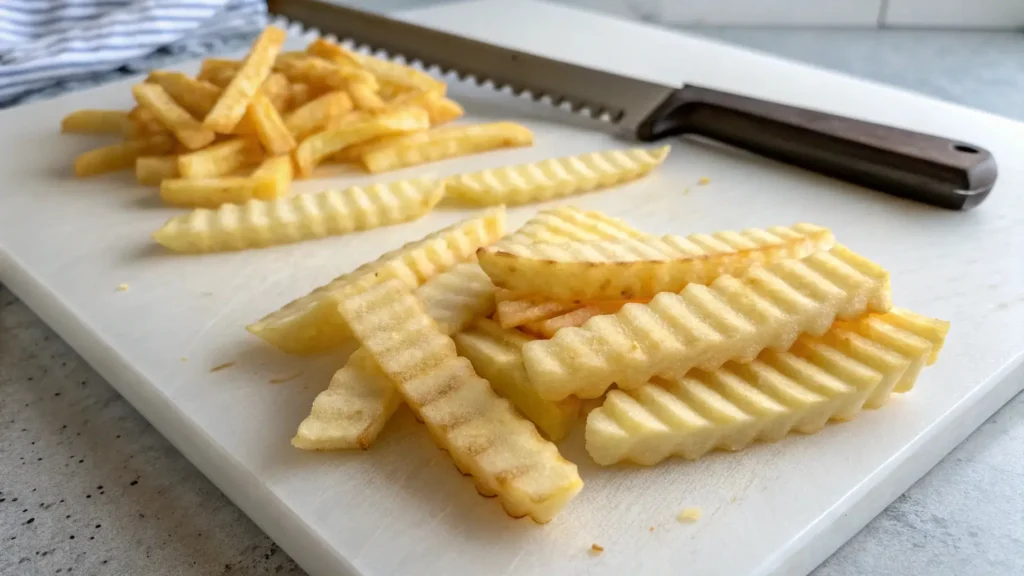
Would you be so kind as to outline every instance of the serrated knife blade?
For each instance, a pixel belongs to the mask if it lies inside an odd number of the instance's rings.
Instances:
[[[488,81],[497,89],[509,88],[516,93],[525,93],[609,121],[637,140],[648,141],[686,134],[699,135],[787,163],[898,196],[952,209],[968,209],[980,203],[994,187],[997,174],[995,159],[984,148],[952,139],[925,134],[687,84],[682,87],[667,86],[508,48],[319,0],[268,0],[270,12],[319,31],[379,51],[449,73]]]

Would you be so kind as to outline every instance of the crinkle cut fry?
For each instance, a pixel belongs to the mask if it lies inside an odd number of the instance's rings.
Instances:
[[[739,275],[754,265],[789,259],[798,259],[833,247],[836,241],[830,230],[810,224],[797,224],[793,226],[718,232],[711,234],[694,234],[688,237],[674,236],[618,239],[589,242],[534,243],[516,246],[483,248],[477,253],[481,265],[497,286],[526,296],[557,301],[587,300],[648,299],[661,292],[679,292],[689,283],[708,284],[720,275]]]
[[[493,205],[498,204],[515,205],[544,201],[605,188],[643,177],[663,162],[669,152],[669,146],[651,150],[643,148],[603,151],[574,156],[550,159],[535,163],[506,166],[453,176],[448,181],[449,194],[454,198],[476,205]]]
[[[582,487],[576,466],[562,458],[554,444],[543,439],[532,424],[518,414],[509,402],[494,393],[487,381],[476,375],[469,361],[458,356],[453,340],[441,332],[409,289],[399,281],[389,280],[361,292],[346,294],[339,306],[340,313],[364,348],[372,355],[381,369],[396,385],[405,401],[424,422],[435,441],[450,454],[460,469],[470,473],[482,491],[495,494],[508,514],[517,517],[527,515],[539,523],[549,522]]]
[[[292,444],[298,448],[317,450],[368,449],[401,403],[401,398],[396,388],[364,350],[360,349],[351,355],[345,366],[334,375],[327,389],[314,400],[310,414],[300,425]],[[453,334],[463,329],[476,317],[489,315],[494,308],[493,285],[475,262],[464,262],[432,278],[416,289],[415,293],[427,312],[445,334]]]
[[[248,326],[247,330],[286,352],[297,354],[314,354],[332,349],[344,342],[349,335],[346,325],[337,313],[336,296],[341,289],[360,278],[378,274],[382,277],[396,277],[401,279],[412,289],[457,263],[471,258],[477,248],[495,241],[504,233],[505,213],[503,207],[483,212],[480,216],[460,222],[383,255],[379,258],[335,279]]]
[[[175,251],[195,253],[236,250],[277,245],[355,232],[415,220],[427,214],[443,197],[443,187],[439,182],[422,178],[361,187],[355,186],[342,190],[329,190],[268,200],[253,200],[241,205],[228,204],[213,210],[202,209],[170,218],[153,236],[155,241]],[[285,170],[291,170],[288,157],[278,157],[274,162],[283,164]]]
[[[802,336],[788,352],[767,350],[751,363],[729,362],[716,371],[693,370],[683,378],[657,379],[632,391],[610,390],[602,406],[589,413],[586,428],[586,448],[599,465],[610,465],[623,460],[650,466],[674,455],[695,460],[713,449],[740,450],[757,441],[775,441],[794,431],[807,434],[819,431],[830,421],[852,420],[863,408],[879,408],[893,393],[911,389],[921,368],[942,345],[949,323],[923,317],[903,309],[893,309],[888,313],[835,324],[823,337]]]
[[[728,360],[750,361],[766,348],[787,350],[800,333],[824,334],[835,319],[853,319],[866,312],[887,312],[891,306],[889,275],[883,268],[841,246],[798,260],[790,260],[753,268],[744,277],[721,276],[710,285],[689,284],[681,293],[660,293],[648,304],[627,304],[616,314],[593,317],[580,327],[560,329],[552,339],[529,342],[524,348],[524,361],[531,379],[545,399],[558,400],[573,394],[585,399],[601,396],[613,382],[621,389],[638,388],[655,375],[682,375],[692,368],[715,370]]]
[[[310,414],[300,426],[293,443],[296,447],[317,450],[368,449],[400,404],[398,392],[371,361],[367,362],[365,352],[355,352],[344,368],[336,373],[327,389],[316,398]],[[415,291],[429,314],[446,334],[453,334],[465,328],[473,318],[490,315],[494,304],[494,287],[476,262],[466,262],[428,280]],[[587,212],[571,207],[560,207],[539,212],[515,233],[499,241],[504,244],[529,242],[536,238],[551,240],[596,237],[600,238],[639,233],[622,222],[598,212]],[[529,391],[523,390],[506,396],[550,437],[557,438],[567,430],[566,415],[578,413],[578,402],[569,401],[550,403],[537,399]],[[521,353],[518,347],[515,352],[521,370]],[[552,410],[541,404],[558,405]],[[511,380],[505,390],[517,383]]]
[[[507,399],[527,418],[531,421],[552,441],[558,441],[566,437],[579,417],[580,400],[573,396],[558,402],[544,400],[538,396],[526,373],[522,360],[522,345],[533,339],[515,329],[503,329],[495,322],[487,318],[478,318],[469,328],[453,336],[460,355],[470,360],[477,373],[489,381],[497,393]]]

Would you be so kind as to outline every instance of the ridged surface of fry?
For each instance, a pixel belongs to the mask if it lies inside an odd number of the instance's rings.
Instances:
[[[588,242],[533,243],[516,246],[482,248],[478,255],[481,265],[497,286],[525,295],[559,301],[651,298],[661,292],[678,292],[690,283],[708,284],[720,275],[740,275],[754,265],[804,257],[831,248],[836,242],[830,230],[810,224],[797,224],[793,226],[746,230],[742,232],[724,231],[709,234],[619,239]]]
[[[337,298],[340,291],[349,284],[376,275],[381,278],[399,278],[411,289],[458,263],[470,259],[478,248],[496,241],[504,233],[505,213],[503,209],[491,209],[478,216],[455,224],[383,255],[379,258],[335,279],[248,326],[248,330],[283,351],[298,354],[308,354],[322,352],[338,346],[351,334],[338,314]]]
[[[757,440],[773,442],[792,432],[815,433],[830,420],[843,421],[854,418],[863,408],[875,409],[884,404],[892,392],[910,391],[923,365],[933,363],[935,354],[942,346],[949,324],[895,308],[886,314],[872,315],[850,322],[840,322],[821,337],[802,336],[788,352],[765,351],[755,360],[746,364],[731,362],[714,371],[693,370],[683,378],[659,379],[631,391],[610,390],[602,406],[587,415],[586,448],[598,464],[609,465],[623,460],[650,466],[674,455],[694,460],[714,449],[741,450]]]
[[[513,517],[530,516],[535,522],[549,522],[584,486],[575,465],[562,458],[556,446],[539,435],[533,424],[518,414],[510,402],[499,397],[486,381],[475,373],[469,361],[458,356],[453,340],[442,333],[407,286],[398,281],[391,280],[343,298],[339,309],[356,337],[386,375],[395,383],[403,398],[424,423],[437,444],[448,452],[460,470],[472,475],[481,493],[496,495],[506,512]]]
[[[515,205],[544,201],[604,188],[642,177],[662,163],[669,153],[669,146],[654,149],[637,148],[596,152],[581,155],[550,159],[535,163],[507,166],[454,176],[448,180],[449,192],[453,197],[477,205],[493,205],[498,204]]]
[[[160,244],[178,252],[215,252],[278,245],[348,233],[415,220],[430,212],[443,195],[443,187],[433,179],[418,179],[362,187],[356,186],[341,190],[326,190],[318,193],[302,194],[266,201],[253,200],[242,205],[228,204],[214,210],[202,209],[172,218],[152,236]]]
[[[787,350],[801,333],[820,335],[827,331],[835,319],[853,319],[866,312],[887,312],[891,306],[889,274],[883,268],[839,245],[801,260],[789,260],[751,269],[744,277],[721,276],[710,285],[690,284],[680,293],[661,293],[647,304],[627,304],[616,314],[593,317],[580,327],[560,330],[551,340],[537,340],[524,346],[524,361],[532,381],[545,399],[558,400],[573,394],[586,399],[600,396],[614,383],[623,390],[643,386],[653,376],[683,375],[692,368],[715,370],[728,360],[750,361],[766,348]]]

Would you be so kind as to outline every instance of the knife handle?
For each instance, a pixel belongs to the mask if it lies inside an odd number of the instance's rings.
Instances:
[[[689,85],[675,91],[638,126],[637,137],[644,142],[684,134],[699,135],[770,158],[894,195],[950,209],[965,210],[978,205],[991,191],[997,176],[996,162],[990,153],[978,146],[944,138],[695,86]]]

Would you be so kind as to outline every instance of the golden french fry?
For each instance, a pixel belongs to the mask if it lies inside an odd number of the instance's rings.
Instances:
[[[463,107],[456,102],[450,99],[441,97],[428,100],[424,106],[427,110],[431,121],[431,126],[438,126],[455,120],[461,117],[465,114]]]
[[[346,89],[356,109],[370,111],[376,111],[384,109],[386,106],[384,101],[378,96],[373,88],[365,83],[359,82],[351,82]]]
[[[159,122],[154,114],[144,108],[137,106],[128,112],[128,123],[124,126],[123,135],[127,140],[145,139],[152,136],[161,135],[172,137],[171,132]]]
[[[357,53],[350,53],[358,62],[361,67],[379,80],[381,84],[399,87],[401,92],[408,91],[423,91],[436,92],[444,96],[446,89],[446,83],[437,80],[425,73],[408,66],[370,56]]]
[[[265,95],[270,101],[277,112],[283,115],[291,106],[291,85],[287,77],[282,74],[274,72],[270,74],[264,82],[259,91]]]
[[[325,128],[330,120],[352,110],[353,105],[348,93],[342,90],[327,93],[292,110],[285,118],[285,124],[293,136],[301,139],[312,133]]]
[[[309,55],[324,59],[339,65],[354,68],[361,68],[360,61],[347,50],[337,44],[321,38],[317,38],[307,46],[306,51]]]
[[[135,166],[136,177],[139,183],[146,185],[159,185],[164,179],[175,178],[179,176],[178,165],[178,157],[175,155],[162,155],[160,156],[140,156],[136,159]]]
[[[161,199],[172,205],[197,208],[216,208],[225,204],[243,204],[253,199],[272,198],[276,191],[276,181],[271,177],[258,178],[254,177],[225,177],[219,178],[184,179],[166,179],[161,182],[160,189]]]
[[[574,310],[541,320],[527,323],[521,326],[522,330],[538,338],[549,339],[553,337],[557,331],[564,328],[582,326],[588,319],[604,314],[613,314],[619,311],[628,301],[611,301],[609,302],[600,302],[584,305]]]
[[[715,370],[728,360],[750,361],[766,348],[785,351],[801,333],[820,335],[828,330],[834,319],[851,319],[868,312],[887,312],[892,305],[888,271],[839,245],[828,252],[820,252],[799,260],[788,260],[750,269],[744,277],[720,276],[710,285],[689,284],[680,293],[662,292],[646,304],[627,304],[616,314],[593,317],[580,327],[560,329],[550,340],[538,340],[524,346],[524,363],[542,398],[558,400],[573,394],[583,399],[601,396],[613,382],[626,391],[641,386],[656,375],[667,376],[681,375],[692,368]]]
[[[434,180],[420,179],[339,190],[327,190],[313,194],[303,194],[267,201],[253,200],[243,205],[227,204],[215,210],[196,210],[190,214],[173,217],[153,235],[155,241],[173,250],[183,252],[207,252],[237,250],[291,243],[337,235],[415,220],[428,213],[443,195],[443,186]],[[267,177],[256,172],[253,177],[260,180]],[[280,157],[268,162],[280,162],[288,157]]]
[[[852,420],[863,408],[879,408],[892,393],[910,390],[924,364],[942,345],[950,324],[895,308],[887,314],[869,316],[833,327],[821,337],[802,336],[788,352],[765,351],[755,360],[746,364],[731,362],[714,371],[693,370],[681,379],[657,380],[630,391],[610,390],[602,406],[588,414],[586,428],[586,449],[600,466],[627,460],[643,465],[653,465],[673,455],[695,460],[713,449],[740,450],[757,440],[775,442],[794,430],[805,434],[820,431],[829,420]],[[900,322],[908,316],[914,321],[908,325]]]
[[[497,286],[531,297],[560,301],[586,300],[591,301],[650,298],[661,292],[680,292],[689,283],[708,284],[721,275],[741,275],[752,266],[789,259],[799,259],[814,253],[830,249],[836,242],[831,230],[811,224],[797,224],[791,227],[774,227],[767,229],[749,229],[742,232],[724,231],[709,235],[671,236],[584,242],[539,243],[482,249],[478,256],[481,265]]]
[[[275,71],[282,73],[293,83],[302,83],[314,87],[321,87],[332,90],[345,89],[355,83],[365,84],[375,91],[378,87],[378,83],[372,74],[359,68],[341,65],[321,58],[306,56],[279,58],[274,65]]]
[[[368,171],[375,173],[503,148],[533,145],[533,133],[522,125],[510,122],[498,122],[494,123],[446,128],[428,132],[428,141],[405,145],[400,144],[390,148],[375,150],[362,156],[361,161]]]
[[[153,114],[161,124],[174,134],[177,139],[188,148],[192,150],[201,148],[211,143],[216,137],[213,131],[205,127],[193,117],[181,106],[159,85],[155,84],[144,83],[133,86],[132,93],[139,105]]]
[[[290,105],[292,110],[299,108],[315,98],[313,90],[309,86],[308,84],[300,83],[290,83]]]
[[[359,349],[351,355],[345,367],[335,374],[326,390],[315,399],[309,416],[301,423],[292,444],[298,448],[320,450],[368,449],[402,401],[400,395],[388,378],[383,375],[365,350]],[[488,314],[493,307],[493,285],[475,262],[468,262],[457,265],[432,278],[416,289],[416,296],[443,332],[450,335],[469,325],[475,317]]]
[[[512,402],[519,411],[530,420],[552,441],[558,441],[564,438],[578,418],[580,406],[579,399],[572,397],[556,402],[544,400],[538,396],[536,390],[528,378],[522,360],[522,346],[534,339],[513,329],[503,329],[495,322],[486,318],[478,318],[470,328],[453,336],[459,355],[468,359],[478,374],[489,381],[498,394]]]
[[[425,129],[418,131],[384,135],[345,147],[332,155],[332,159],[341,162],[356,162],[364,155],[374,150],[390,148],[395,146],[427,141],[429,132]],[[363,116],[352,115],[352,120],[356,121]]]
[[[390,280],[367,289],[352,286],[338,307],[356,337],[386,375],[393,381],[406,402],[424,423],[438,445],[449,452],[459,469],[473,475],[482,493],[496,494],[508,514],[516,517],[526,515],[541,523],[550,521],[583,486],[575,465],[563,459],[555,446],[541,437],[531,423],[520,416],[508,401],[494,393],[487,381],[477,376],[468,360],[458,357],[453,340],[442,333],[407,286],[399,280]]]
[[[221,133],[230,133],[243,117],[250,102],[270,73],[277,55],[287,35],[285,31],[276,27],[270,26],[264,29],[230,83],[226,87],[215,105],[203,120],[203,126],[210,130]]]
[[[478,247],[494,242],[504,233],[505,211],[501,208],[488,211],[477,217],[462,221],[388,253],[348,274],[343,275],[248,326],[247,330],[285,352],[296,354],[311,354],[329,350],[342,344],[350,334],[345,322],[338,314],[337,298],[341,290],[356,282],[361,282],[376,276],[402,278],[410,288],[414,288],[456,264],[472,257]]]
[[[265,150],[272,155],[286,154],[295,148],[297,144],[293,136],[270,99],[261,90],[251,99],[246,116],[255,128],[257,135]]]
[[[90,176],[134,167],[137,158],[144,155],[163,154],[170,152],[173,147],[173,141],[169,137],[155,136],[144,140],[132,140],[88,151],[79,155],[75,160],[74,167],[75,176],[81,177]]]
[[[274,182],[274,193],[268,197],[263,199],[267,200],[279,198],[286,196],[289,190],[294,174],[293,166],[291,158],[287,155],[268,158],[265,160],[252,172],[251,176],[255,178],[272,178]]]
[[[398,132],[406,132],[423,129],[429,126],[429,117],[425,111],[418,109],[401,109],[376,116],[364,121],[341,127],[331,128],[312,134],[300,143],[295,152],[295,159],[299,174],[307,178],[316,165],[329,156],[346,147],[375,137]]]
[[[201,150],[181,155],[178,160],[178,166],[181,177],[187,179],[210,178],[229,175],[234,173],[242,167],[253,165],[260,161],[263,155],[262,149],[257,141],[251,138],[237,137],[210,146]]]
[[[449,179],[450,192],[453,197],[468,203],[479,205],[505,204],[513,205],[544,201],[612,186],[645,176],[664,161],[668,154],[669,146],[656,149],[639,148],[598,152],[561,158],[550,159],[535,163],[507,166],[454,176]]]
[[[124,134],[129,124],[128,112],[119,110],[78,110],[64,117],[61,124],[61,131],[65,133],[110,134]]]
[[[160,85],[167,93],[173,99],[195,118],[204,118],[216,103],[222,91],[220,87],[208,82],[193,79],[182,73],[156,70],[150,73],[146,81]]]
[[[203,60],[200,71],[197,75],[196,80],[207,82],[224,89],[229,84],[241,67],[242,62],[237,60],[230,60],[224,59],[211,58]]]

